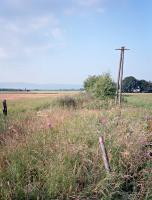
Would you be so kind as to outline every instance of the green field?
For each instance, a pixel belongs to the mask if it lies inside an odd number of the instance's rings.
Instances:
[[[73,94],[73,96],[67,97],[59,97],[53,98],[49,97],[37,99],[24,99],[8,101],[8,116],[6,117],[0,114],[0,197],[1,200],[11,199],[15,200],[22,199],[27,199],[34,200],[38,199],[51,200],[135,200],[151,200],[152,198],[152,135],[152,94],[126,94],[124,98],[124,102],[121,109],[115,106],[113,101],[104,101],[96,100],[84,94]],[[104,136],[112,172],[107,174],[104,167],[98,141],[100,135]]]
[[[135,94],[132,94],[126,95],[127,102],[133,106],[138,107],[147,108],[152,109],[152,94],[146,93],[137,94],[139,93]]]

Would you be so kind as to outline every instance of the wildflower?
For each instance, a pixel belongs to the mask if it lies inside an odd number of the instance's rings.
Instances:
[[[52,126],[51,122],[48,122],[47,126],[48,124],[48,128],[52,128]]]
[[[103,125],[106,125],[108,121],[107,120],[105,117],[101,117],[103,118],[100,118],[99,122]]]

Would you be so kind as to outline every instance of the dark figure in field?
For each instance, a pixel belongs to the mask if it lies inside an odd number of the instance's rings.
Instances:
[[[2,105],[3,103],[3,114],[6,115],[7,115],[7,105],[6,100],[3,100]]]

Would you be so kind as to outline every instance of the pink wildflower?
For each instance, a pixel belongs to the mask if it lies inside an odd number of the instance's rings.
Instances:
[[[48,124],[48,128],[52,128],[52,126],[51,122],[48,122],[47,126]]]
[[[104,125],[106,125],[107,121],[108,120],[104,117],[100,118],[99,122]]]

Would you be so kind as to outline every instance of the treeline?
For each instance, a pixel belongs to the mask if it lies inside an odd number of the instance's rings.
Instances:
[[[122,85],[123,92],[129,93],[138,92],[152,93],[152,82],[150,81],[143,80],[139,80],[132,76],[129,76],[127,77],[123,80]]]
[[[24,91],[26,90],[18,89],[6,88],[0,88],[0,91],[16,91],[14,92],[19,91]]]
[[[45,90],[39,89],[34,89],[31,91],[39,91],[37,92],[46,91],[64,91],[62,92],[67,91],[83,91],[84,89],[85,88],[75,89],[71,88],[73,89],[53,89],[55,90],[51,89],[53,90],[43,89]],[[12,92],[10,91],[15,92],[21,92],[25,91],[28,92],[32,90],[22,89],[18,89],[4,88],[0,88],[0,91],[7,91],[8,93],[8,91]]]

